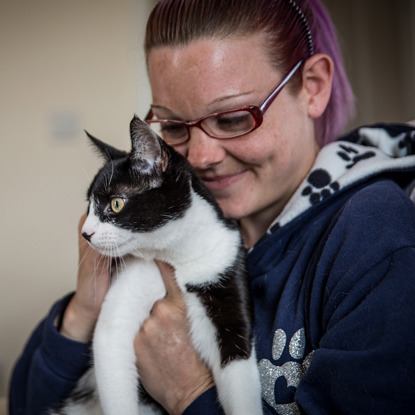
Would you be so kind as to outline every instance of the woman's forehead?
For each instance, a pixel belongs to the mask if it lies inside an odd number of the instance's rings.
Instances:
[[[220,106],[221,102],[226,108],[226,101],[235,98],[251,95],[274,83],[279,79],[279,75],[269,62],[260,35],[240,38],[224,39],[209,39],[194,41],[185,46],[173,46],[159,47],[151,51],[148,58],[149,77],[153,94],[153,105],[168,106],[179,104],[176,100],[184,106],[189,99],[191,105],[204,105],[208,111],[210,106]]]
[[[230,71],[235,70],[235,66],[242,66],[248,69],[251,67],[255,68],[261,64],[270,64],[264,39],[264,35],[259,33],[248,36],[243,36],[227,38],[214,38],[195,40],[185,45],[181,45],[163,46],[155,48],[149,52],[148,59],[150,72],[154,69],[152,63],[168,63],[170,68],[182,70],[199,71],[205,67],[214,68],[218,68],[222,71],[226,70],[227,65]]]

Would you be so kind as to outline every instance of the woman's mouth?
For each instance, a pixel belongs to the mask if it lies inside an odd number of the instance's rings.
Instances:
[[[240,172],[231,174],[212,176],[206,176],[202,175],[201,177],[204,183],[210,191],[215,192],[226,190],[241,180],[242,180],[246,173],[246,171],[242,171]]]

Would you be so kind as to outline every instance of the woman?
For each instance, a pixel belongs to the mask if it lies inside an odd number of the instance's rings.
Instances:
[[[412,325],[415,315],[412,298],[415,293],[415,207],[404,191],[414,179],[415,157],[409,155],[415,141],[415,133],[410,127],[382,125],[360,129],[335,143],[352,108],[352,96],[342,65],[331,22],[317,0],[258,0],[253,8],[252,1],[162,0],[154,9],[147,26],[146,51],[153,101],[147,121],[156,128],[160,127],[165,140],[186,157],[215,196],[226,216],[238,220],[249,252],[248,263],[255,314],[255,336],[263,393],[264,413],[276,414],[371,413],[412,413],[415,333]],[[76,294],[57,303],[32,337],[15,370],[11,391],[11,413],[38,413],[67,395],[87,366],[88,346],[101,302],[108,287],[108,267],[89,255],[89,260],[81,263]],[[188,337],[184,305],[170,268],[160,263],[168,295],[157,303],[135,340],[137,366],[147,391],[171,414],[222,414],[210,373],[186,341]],[[90,248],[80,243],[80,259]],[[97,286],[89,278],[95,271]],[[54,321],[60,333],[53,328]]]

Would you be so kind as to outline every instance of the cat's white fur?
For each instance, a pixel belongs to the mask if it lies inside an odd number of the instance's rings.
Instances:
[[[150,233],[134,233],[99,221],[94,212],[94,201],[91,201],[90,212],[82,231],[92,235],[91,244],[104,254],[119,255],[134,254],[126,262],[124,268],[113,282],[103,304],[95,332],[93,345],[95,376],[88,374],[90,382],[95,377],[103,413],[107,415],[141,415],[155,413],[151,408],[142,406],[138,401],[138,377],[135,364],[133,341],[142,323],[148,316],[155,301],[165,296],[165,288],[154,259],[159,259],[170,263],[175,269],[175,276],[179,287],[183,290],[191,329],[191,340],[196,349],[212,371],[221,403],[227,415],[253,415],[262,414],[260,383],[255,353],[247,360],[234,360],[223,367],[216,337],[216,329],[207,315],[202,303],[195,293],[186,292],[185,285],[218,282],[218,274],[233,264],[237,256],[240,239],[239,232],[227,229],[217,218],[210,204],[192,191],[192,202],[184,217],[168,222],[162,227]],[[67,415],[76,415],[80,413],[75,407]],[[100,413],[98,404],[95,413]]]

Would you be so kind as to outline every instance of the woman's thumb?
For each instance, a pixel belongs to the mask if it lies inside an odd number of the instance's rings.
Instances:
[[[166,295],[171,301],[178,297],[182,302],[182,292],[176,281],[175,276],[175,271],[173,267],[169,264],[165,262],[159,261],[157,259],[156,263],[159,268],[166,290]]]

